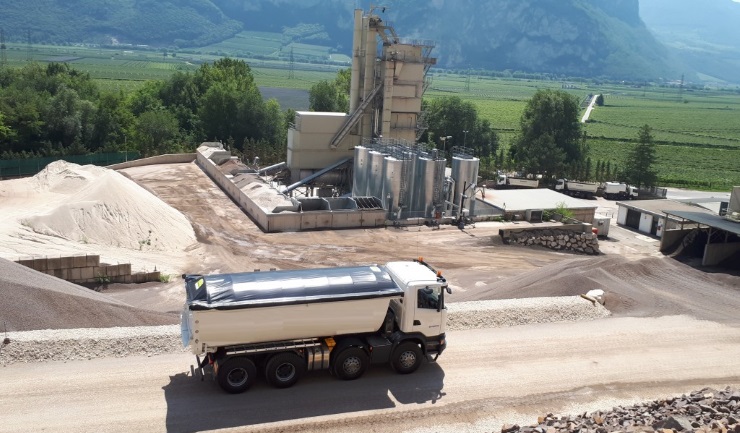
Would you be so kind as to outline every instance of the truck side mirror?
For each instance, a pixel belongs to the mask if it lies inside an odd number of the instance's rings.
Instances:
[[[446,286],[444,287],[446,291],[448,294],[452,294],[452,289],[448,286]]]

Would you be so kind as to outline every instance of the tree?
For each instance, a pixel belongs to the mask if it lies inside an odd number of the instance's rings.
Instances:
[[[11,132],[10,128],[4,124],[4,116],[2,112],[0,112],[0,141],[2,141],[6,139],[6,138],[10,136]]]
[[[322,112],[335,112],[338,110],[337,97],[337,89],[333,84],[326,80],[322,80],[311,87],[309,94],[310,109],[313,111]]]
[[[427,132],[427,142],[440,146],[449,153],[454,146],[470,148],[481,158],[495,156],[500,141],[489,120],[479,118],[476,107],[472,102],[464,101],[457,96],[432,99],[432,101],[423,101],[423,110],[427,113],[426,118],[430,127]],[[442,144],[438,141],[440,137],[449,137],[453,137]]]
[[[653,139],[651,127],[646,124],[640,128],[638,135],[638,142],[628,154],[624,171],[624,178],[631,184],[637,187],[651,187],[656,184],[658,176],[653,164],[657,161],[657,149]]]
[[[579,102],[575,97],[563,91],[546,89],[537,91],[531,100],[527,104],[520,120],[520,132],[510,147],[510,157],[519,168],[528,173],[561,176],[584,162],[586,145],[581,133],[581,125],[578,120]]]
[[[139,150],[143,156],[151,156],[160,153],[166,153],[174,148],[172,141],[178,135],[178,128],[177,121],[173,115],[165,110],[155,110],[142,113],[137,119],[134,138]]]
[[[600,106],[604,106],[604,98],[603,94],[599,94],[596,99],[596,105],[602,107]]]

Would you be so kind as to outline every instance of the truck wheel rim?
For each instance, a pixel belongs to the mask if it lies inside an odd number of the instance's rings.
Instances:
[[[348,358],[344,360],[343,365],[343,369],[346,373],[351,375],[355,374],[359,372],[361,368],[361,362],[359,358],[353,356]]]
[[[410,351],[405,351],[400,355],[399,360],[400,363],[403,368],[411,368],[416,362],[416,356],[414,352]]]
[[[227,377],[227,380],[230,386],[235,387],[239,387],[244,385],[248,380],[249,375],[245,369],[241,368],[237,368],[230,371]]]
[[[284,363],[277,367],[275,374],[277,379],[284,382],[291,380],[295,376],[296,372],[294,364],[288,363]]]

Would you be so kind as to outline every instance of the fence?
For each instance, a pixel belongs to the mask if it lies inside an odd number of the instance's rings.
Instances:
[[[112,152],[108,153],[95,153],[84,155],[73,155],[54,157],[46,157],[19,159],[0,160],[0,179],[32,176],[38,173],[51,163],[60,160],[82,165],[93,164],[91,165],[107,166],[137,159],[140,157],[139,152]]]

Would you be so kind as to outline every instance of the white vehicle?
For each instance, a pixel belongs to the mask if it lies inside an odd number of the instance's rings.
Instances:
[[[616,182],[605,182],[603,185],[603,196],[610,200],[636,199],[638,196],[637,188],[628,185],[624,183]]]
[[[523,178],[511,177],[504,174],[499,174],[496,183],[496,187],[501,189],[508,188],[539,188],[539,180],[535,178],[536,179]]]
[[[358,379],[372,363],[389,363],[399,374],[413,373],[425,359],[436,360],[446,347],[445,334],[446,321],[445,294],[451,293],[444,277],[421,259],[412,261],[388,263],[384,265],[210,275],[184,275],[187,298],[181,317],[182,344],[197,356],[199,370],[210,366],[220,387],[230,393],[243,393],[253,384],[260,369],[271,384],[279,388],[291,387],[305,371],[327,369],[342,380]]]
[[[555,190],[570,196],[578,197],[582,197],[590,199],[597,193],[600,184],[593,182],[587,182],[575,181],[564,179],[558,179],[556,185]]]

